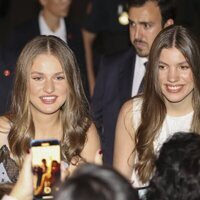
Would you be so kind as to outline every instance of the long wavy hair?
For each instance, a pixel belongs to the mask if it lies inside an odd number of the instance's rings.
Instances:
[[[154,165],[155,157],[153,143],[156,137],[160,132],[163,123],[166,116],[167,111],[162,93],[158,79],[158,71],[159,59],[162,49],[166,49],[174,47],[178,49],[183,55],[190,66],[193,74],[194,86],[192,102],[194,113],[191,126],[191,131],[195,132],[200,133],[200,57],[199,42],[193,34],[187,29],[181,26],[170,26],[160,32],[156,38],[152,46],[149,56],[149,60],[145,77],[143,100],[142,108],[141,113],[141,123],[136,132],[135,143],[136,141],[136,149],[138,156],[138,162],[135,166],[141,180],[144,184],[147,180],[148,181],[154,169]]]
[[[15,160],[21,165],[25,154],[29,146],[31,139],[34,139],[35,135],[35,128],[30,108],[29,85],[30,70],[34,60],[39,54],[50,54],[56,57],[59,61],[65,74],[67,82],[69,86],[69,91],[66,97],[66,101],[60,109],[60,118],[62,122],[63,134],[61,141],[61,152],[64,160],[70,163],[73,157],[79,157],[86,140],[86,133],[91,123],[89,115],[88,103],[82,86],[79,69],[77,62],[73,53],[65,42],[54,36],[46,36],[38,36],[25,45],[18,59],[16,68],[13,92],[12,97],[11,113],[10,117],[11,125],[11,129],[8,138],[9,146]]]

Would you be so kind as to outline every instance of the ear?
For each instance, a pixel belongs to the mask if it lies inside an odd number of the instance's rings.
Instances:
[[[168,27],[169,26],[174,24],[174,20],[170,18],[170,20],[169,18],[165,24],[164,23],[164,28]]]

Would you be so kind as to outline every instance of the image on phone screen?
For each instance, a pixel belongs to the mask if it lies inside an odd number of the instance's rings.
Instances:
[[[60,180],[60,163],[61,159],[60,152],[60,146],[58,141],[56,140],[32,140],[31,144],[32,158],[33,183],[34,191],[34,197],[36,197],[40,199],[53,199],[53,194],[58,191],[58,187]]]

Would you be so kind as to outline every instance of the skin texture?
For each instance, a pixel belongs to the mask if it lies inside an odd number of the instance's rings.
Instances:
[[[32,174],[31,161],[32,157],[31,153],[29,154],[27,154],[24,161],[24,164],[20,173],[19,179],[18,180],[11,192],[10,196],[11,196],[17,199],[17,200],[22,199],[31,200],[33,197],[33,184],[32,186],[33,178]]]
[[[157,6],[155,2],[146,2],[143,6],[139,7],[131,7],[129,10],[129,25],[130,39],[137,52],[138,55],[142,57],[147,57],[149,53],[152,44],[155,38],[162,28],[161,21],[161,16],[159,7]]]
[[[176,107],[185,108],[183,109],[187,114],[188,110],[188,109],[192,109],[191,105],[192,97],[192,92],[194,87],[193,76],[191,68],[187,62],[185,58],[179,50],[174,47],[173,48],[167,49],[163,49],[161,52],[159,63],[159,73],[158,77],[162,93],[164,97],[165,101],[166,104],[169,109],[170,107],[173,113],[173,107],[176,106]]]
[[[66,78],[59,62],[54,56],[46,54],[42,54],[37,57],[36,58],[31,69],[30,78],[30,98],[32,113],[38,112],[42,112],[44,114],[58,113],[60,108],[64,103],[66,101],[66,97],[68,88]]]

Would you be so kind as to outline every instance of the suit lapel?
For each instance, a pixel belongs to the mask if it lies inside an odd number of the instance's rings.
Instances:
[[[132,89],[132,85],[134,72],[135,60],[136,54],[132,47],[131,50],[128,51],[126,56],[127,56],[125,60],[124,61],[126,62],[121,63],[121,66],[119,80],[119,89],[120,97],[122,101],[123,102],[130,98],[131,97]]]

